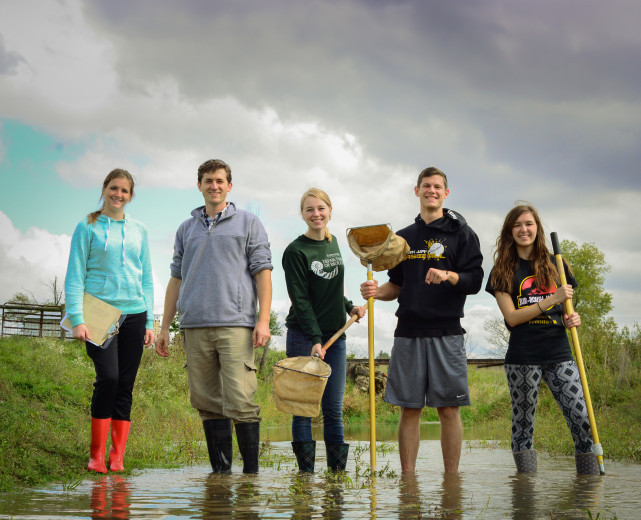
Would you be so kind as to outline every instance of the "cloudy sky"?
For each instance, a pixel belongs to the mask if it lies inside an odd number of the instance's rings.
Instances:
[[[640,2],[583,0],[520,2],[505,0],[442,1],[328,0],[213,1],[203,0],[56,0],[0,0],[0,301],[25,290],[45,299],[47,280],[64,277],[71,234],[78,220],[97,207],[103,177],[114,167],[125,167],[137,176],[136,197],[128,213],[146,223],[150,233],[158,313],[162,307],[176,228],[202,200],[196,188],[196,167],[207,158],[222,158],[233,167],[233,187],[229,200],[260,215],[269,233],[274,257],[274,307],[283,317],[289,306],[280,261],[285,246],[306,229],[298,214],[299,195],[310,186],[320,187],[331,195],[334,207],[331,230],[337,237],[347,265],[346,294],[358,301],[358,286],[367,274],[347,246],[344,234],[349,227],[390,222],[395,230],[411,223],[419,208],[412,190],[418,171],[433,164],[448,173],[451,192],[445,205],[462,213],[482,240],[486,278],[491,266],[492,247],[505,214],[517,200],[528,200],[539,208],[547,232],[556,230],[561,239],[595,243],[612,267],[605,284],[615,300],[613,316],[619,325],[631,325],[641,316],[641,78]],[[493,299],[484,293],[468,298],[465,322],[471,344],[486,345],[482,321],[499,313]],[[376,349],[389,351],[395,322],[393,303],[376,303]],[[354,325],[347,343],[357,355],[366,352],[366,325]]]

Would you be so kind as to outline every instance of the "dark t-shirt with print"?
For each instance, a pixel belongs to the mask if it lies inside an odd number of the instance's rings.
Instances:
[[[321,343],[322,336],[333,334],[346,323],[346,315],[353,309],[353,303],[344,296],[344,269],[343,260],[336,240],[314,240],[302,235],[288,245],[283,255],[282,261],[287,289],[291,302],[291,306],[285,322],[287,328],[311,335],[313,343]]]
[[[516,310],[539,303],[545,311],[527,322],[513,327],[506,325],[510,333],[508,348],[505,358],[505,363],[514,364],[555,364],[573,359],[563,320],[564,309],[562,304],[551,306],[545,304],[545,299],[556,292],[558,286],[537,288],[532,267],[529,261],[520,259],[520,264],[514,276],[512,298]],[[568,283],[574,287],[578,284],[565,265],[565,272]],[[494,288],[490,285],[491,275],[487,283],[486,291],[494,296]]]

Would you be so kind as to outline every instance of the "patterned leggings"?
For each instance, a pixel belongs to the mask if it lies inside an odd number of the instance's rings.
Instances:
[[[576,454],[591,452],[592,442],[591,430],[578,368],[573,360],[553,365],[530,365],[506,364],[505,369],[512,402],[512,429],[511,444],[513,453],[532,449],[536,408],[541,380],[545,381],[561,410],[567,423],[573,438]]]

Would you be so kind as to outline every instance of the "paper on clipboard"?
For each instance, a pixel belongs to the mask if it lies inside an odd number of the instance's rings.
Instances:
[[[92,339],[87,341],[101,347],[106,348],[105,342],[117,333],[119,324],[122,314],[120,310],[109,304],[85,292],[83,299],[83,309],[84,323],[87,327],[90,335]],[[72,331],[72,326],[70,320],[66,314],[60,323],[62,328],[70,332]]]

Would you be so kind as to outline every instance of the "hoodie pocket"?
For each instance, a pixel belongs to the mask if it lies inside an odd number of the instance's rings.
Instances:
[[[106,279],[108,277],[102,276],[92,276],[85,280],[85,291],[88,293],[98,297],[104,296],[105,291]]]
[[[134,301],[142,297],[142,288],[135,278],[127,276],[120,275],[107,277],[104,288],[105,293],[114,301]]]

